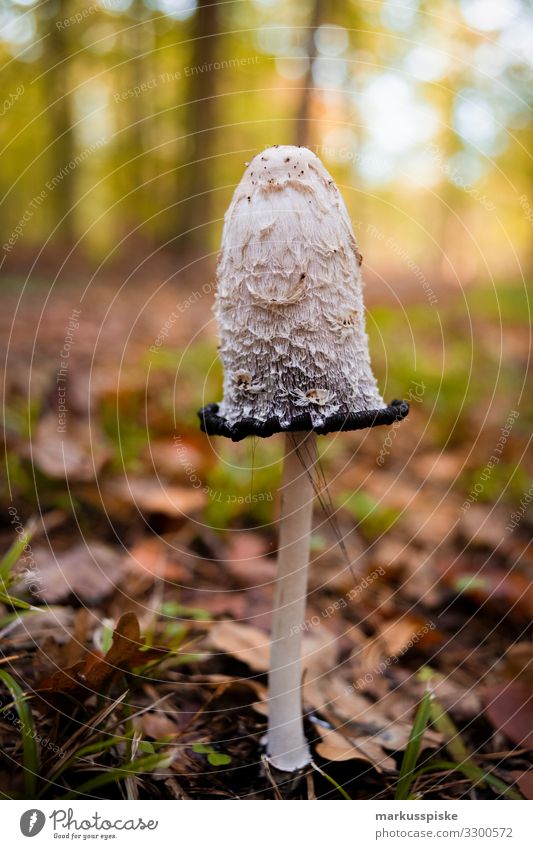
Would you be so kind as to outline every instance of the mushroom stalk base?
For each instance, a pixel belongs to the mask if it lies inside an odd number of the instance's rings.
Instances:
[[[301,679],[301,645],[307,593],[307,579],[314,491],[312,475],[316,457],[316,435],[311,433],[287,434],[285,438],[285,453],[278,554],[278,573],[273,614],[269,683],[269,713],[267,743],[268,757],[273,766],[282,771],[293,772],[307,765],[311,759],[309,747],[304,734],[302,710]]]

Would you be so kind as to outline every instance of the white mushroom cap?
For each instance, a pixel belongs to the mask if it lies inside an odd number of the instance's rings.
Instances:
[[[310,149],[291,146],[275,146],[262,152],[248,165],[226,213],[218,267],[215,311],[220,327],[220,354],[224,367],[224,397],[220,405],[210,405],[200,412],[203,430],[239,439],[251,433],[266,436],[276,431],[313,429],[323,432],[389,423],[406,415],[409,407],[399,401],[386,408],[371,369],[362,295],[361,261],[348,213],[339,190],[318,157]]]

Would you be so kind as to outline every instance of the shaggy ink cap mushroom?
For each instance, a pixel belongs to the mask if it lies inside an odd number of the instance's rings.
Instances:
[[[293,774],[311,762],[311,751],[305,734],[302,699],[302,623],[305,617],[313,502],[315,492],[316,434],[392,423],[408,414],[408,404],[399,401],[385,407],[372,372],[364,321],[360,266],[361,261],[343,198],[319,159],[306,148],[280,147],[264,150],[247,168],[227,211],[217,272],[218,287],[215,308],[221,339],[220,352],[224,367],[224,397],[220,405],[212,404],[200,411],[202,430],[239,440],[249,435],[265,436],[286,430],[284,467],[279,520],[278,568],[273,609],[268,695],[267,759],[275,769]]]
[[[405,417],[410,409],[405,401],[394,401],[387,407],[381,396],[371,368],[364,313],[360,255],[344,201],[333,180],[317,156],[306,147],[278,146],[264,150],[248,165],[226,213],[220,254],[218,261],[215,311],[220,331],[220,355],[224,368],[224,394],[221,404],[209,404],[200,411],[201,428],[209,435],[222,435],[238,441],[250,435],[265,437],[284,431],[314,431],[319,434],[390,424]]]

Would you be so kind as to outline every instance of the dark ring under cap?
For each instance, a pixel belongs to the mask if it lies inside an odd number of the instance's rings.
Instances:
[[[362,411],[345,414],[338,413],[328,416],[320,427],[314,427],[309,413],[303,413],[293,417],[288,426],[282,426],[278,417],[271,417],[264,422],[251,417],[244,418],[230,427],[226,419],[218,415],[219,405],[215,403],[209,404],[198,412],[201,430],[209,435],[225,436],[236,442],[252,435],[265,438],[280,432],[293,432],[312,431],[323,436],[331,432],[356,430],[383,425],[390,425],[405,418],[409,411],[409,403],[401,400],[393,400],[389,406],[378,410]]]

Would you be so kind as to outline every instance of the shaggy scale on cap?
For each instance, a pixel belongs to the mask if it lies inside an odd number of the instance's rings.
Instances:
[[[220,329],[220,354],[224,368],[224,398],[220,404],[210,404],[199,412],[202,430],[211,435],[222,435],[237,441],[249,435],[268,436],[276,432],[313,430],[320,434],[390,424],[408,415],[408,403],[396,400],[386,407],[371,369],[362,295],[361,258],[342,196],[323,164],[309,149],[290,146],[276,146],[254,157],[237,187],[226,215],[218,264],[215,311]]]

